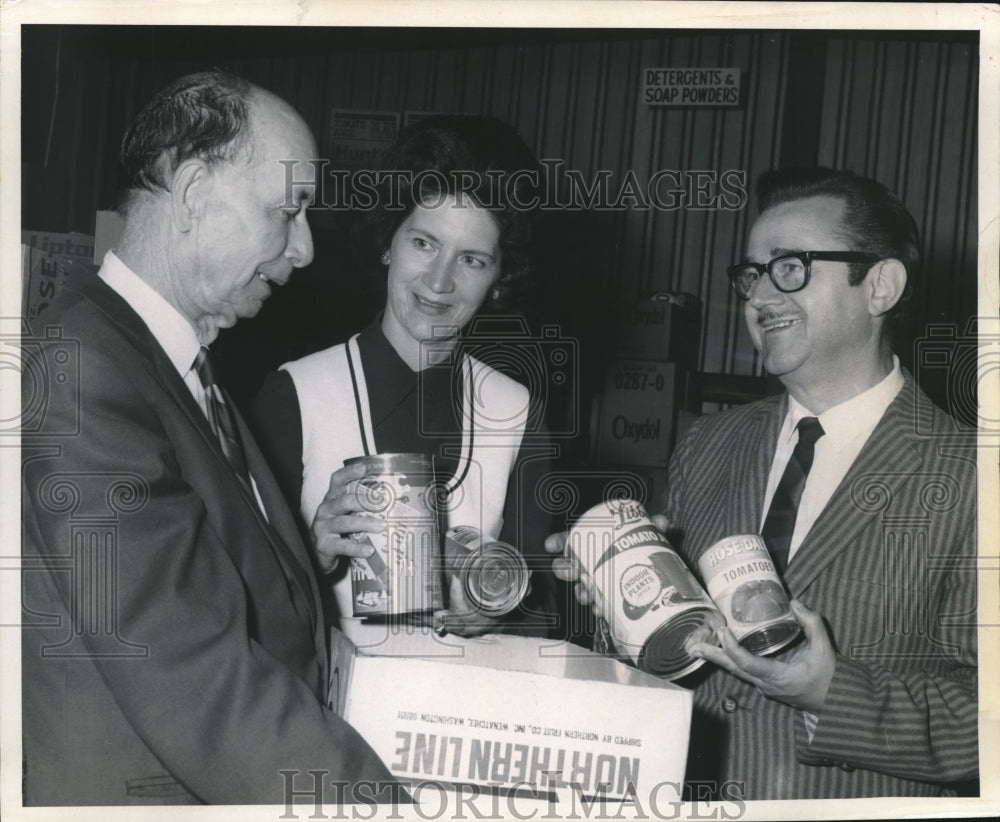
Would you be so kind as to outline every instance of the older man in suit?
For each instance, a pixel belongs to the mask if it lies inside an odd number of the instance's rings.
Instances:
[[[212,72],[184,77],[157,95],[140,114],[123,141],[122,159],[129,178],[124,235],[96,275],[75,281],[41,319],[48,337],[28,378],[67,372],[67,352],[79,359],[75,391],[51,390],[40,430],[23,434],[23,540],[24,546],[23,723],[25,804],[285,803],[291,795],[335,780],[391,783],[391,776],[369,746],[327,706],[327,661],[316,581],[292,516],[249,431],[216,383],[207,349],[220,330],[256,313],[273,288],[312,260],[312,240],[306,217],[311,186],[289,187],[285,179],[304,180],[317,150],[308,126],[286,102],[234,75]]]
[[[767,370],[781,379],[787,393],[699,420],[678,447],[671,464],[664,526],[692,566],[716,541],[734,534],[762,533],[784,575],[805,640],[771,658],[753,655],[739,645],[728,628],[719,631],[719,642],[692,645],[692,653],[711,662],[685,682],[696,690],[688,779],[706,779],[725,795],[757,799],[937,795],[947,781],[974,779],[978,772],[975,606],[976,473],[974,437],[931,404],[893,354],[889,333],[918,262],[917,226],[902,204],[877,182],[824,168],[769,172],[759,183],[760,216],[751,230],[745,262],[728,271],[733,288],[744,303],[747,326]],[[578,580],[580,568],[567,557],[555,560],[557,575]],[[586,577],[577,586],[579,598],[604,608]],[[554,535],[546,544],[553,553],[563,550],[563,538]]]

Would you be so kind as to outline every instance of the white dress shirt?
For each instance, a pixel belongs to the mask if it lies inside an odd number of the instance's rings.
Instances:
[[[141,318],[167,355],[208,419],[206,392],[193,366],[201,345],[191,324],[178,310],[122,262],[112,250],[106,253],[98,275],[105,283],[119,294]]]
[[[769,476],[761,522],[762,528],[774,494],[798,440],[797,423],[804,417],[816,415],[825,433],[815,444],[814,459],[801,496],[788,555],[789,562],[857,457],[887,409],[904,385],[899,359],[893,354],[893,368],[885,378],[873,387],[819,415],[815,414],[789,395],[788,410],[778,436],[777,447]],[[818,715],[803,711],[807,734],[811,743],[818,721]]]
[[[208,411],[206,390],[194,368],[194,362],[202,346],[191,324],[178,310],[119,259],[112,249],[104,257],[98,276],[111,288],[122,297],[139,316],[165,352],[211,425],[211,417]],[[266,518],[266,512],[259,494],[256,482],[251,474],[250,481],[259,508]]]
[[[825,433],[816,442],[812,466],[807,478],[799,504],[788,556],[789,562],[855,460],[886,410],[904,385],[899,359],[893,355],[893,369],[882,381],[866,391],[817,415],[789,395],[788,410],[778,436],[777,447],[769,476],[762,514],[761,527],[770,507],[771,501],[798,439],[797,423],[804,417],[817,416]]]

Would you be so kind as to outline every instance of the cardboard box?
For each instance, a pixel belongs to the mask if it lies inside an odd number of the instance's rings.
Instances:
[[[571,788],[585,794],[619,798],[631,795],[647,799],[654,787],[665,782],[683,783],[691,718],[692,692],[572,644],[534,638],[493,635],[471,639],[425,633],[403,634],[389,632],[377,656],[360,652],[339,634],[333,645],[331,701],[342,716],[362,734],[394,775],[412,785],[431,780],[455,792],[474,785],[505,793],[535,789],[543,794]]]
[[[32,322],[62,291],[73,264],[69,258],[56,256],[27,245],[22,245],[22,317]]]
[[[67,279],[82,275],[97,269],[90,261],[80,258],[54,255],[23,244],[21,248],[22,276],[22,317],[32,324],[45,308],[61,294]]]
[[[617,360],[609,365],[605,375],[604,391],[598,401],[593,434],[597,459],[601,462],[637,466],[666,467],[672,452],[677,408],[681,406],[686,376],[685,369],[674,363],[631,360]]]
[[[21,263],[22,267],[22,317],[30,323],[61,293],[67,277],[93,269],[92,260],[94,249],[93,237],[74,232],[62,233],[22,231]]]
[[[124,231],[125,221],[116,211],[98,211],[96,216],[93,258],[93,263],[100,266],[107,252],[117,246]]]
[[[618,356],[625,358],[676,362],[692,370],[696,369],[700,343],[701,303],[694,295],[681,294],[677,295],[659,294],[655,298],[638,300],[621,306],[618,313],[617,331],[615,349]]]
[[[89,263],[93,261],[94,251],[94,237],[76,232],[62,233],[22,230],[22,244],[29,246],[54,257],[64,258],[72,262],[76,261]]]

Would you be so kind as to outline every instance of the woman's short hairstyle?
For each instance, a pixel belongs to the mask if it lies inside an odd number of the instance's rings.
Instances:
[[[499,298],[493,302],[507,305],[529,284],[534,272],[533,257],[534,221],[541,195],[541,174],[537,159],[512,126],[494,117],[469,115],[431,115],[404,128],[381,162],[378,204],[370,213],[367,227],[373,252],[378,257],[388,248],[397,229],[417,204],[439,202],[447,195],[468,199],[491,212],[497,222],[501,251],[501,274],[497,284]]]

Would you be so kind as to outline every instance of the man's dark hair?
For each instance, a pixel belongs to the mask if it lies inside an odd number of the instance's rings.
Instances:
[[[759,213],[781,203],[817,196],[828,196],[840,199],[845,205],[841,238],[852,250],[870,253],[882,259],[893,258],[900,260],[907,271],[907,285],[902,297],[886,316],[888,323],[897,328],[905,318],[909,302],[919,274],[920,258],[918,229],[915,220],[900,200],[881,183],[846,170],[836,170],[824,167],[799,167],[768,171],[760,176],[757,186]],[[851,285],[860,284],[870,269],[870,264],[850,264],[849,281]]]
[[[501,275],[497,283],[500,297],[496,302],[506,306],[527,287],[534,272],[532,247],[536,206],[540,193],[540,167],[533,153],[511,125],[495,117],[470,115],[431,115],[412,124],[402,131],[382,160],[381,172],[403,172],[384,180],[377,209],[370,214],[368,226],[369,240],[377,256],[388,248],[397,229],[419,202],[437,202],[445,195],[462,196],[491,212],[497,222],[501,251]]]
[[[121,161],[127,177],[127,189],[123,209],[127,209],[129,200],[138,191],[167,191],[173,173],[182,162],[196,156],[212,166],[231,161],[251,145],[249,102],[253,86],[246,80],[226,71],[216,69],[182,77],[156,94],[139,114],[124,136],[121,147]]]

